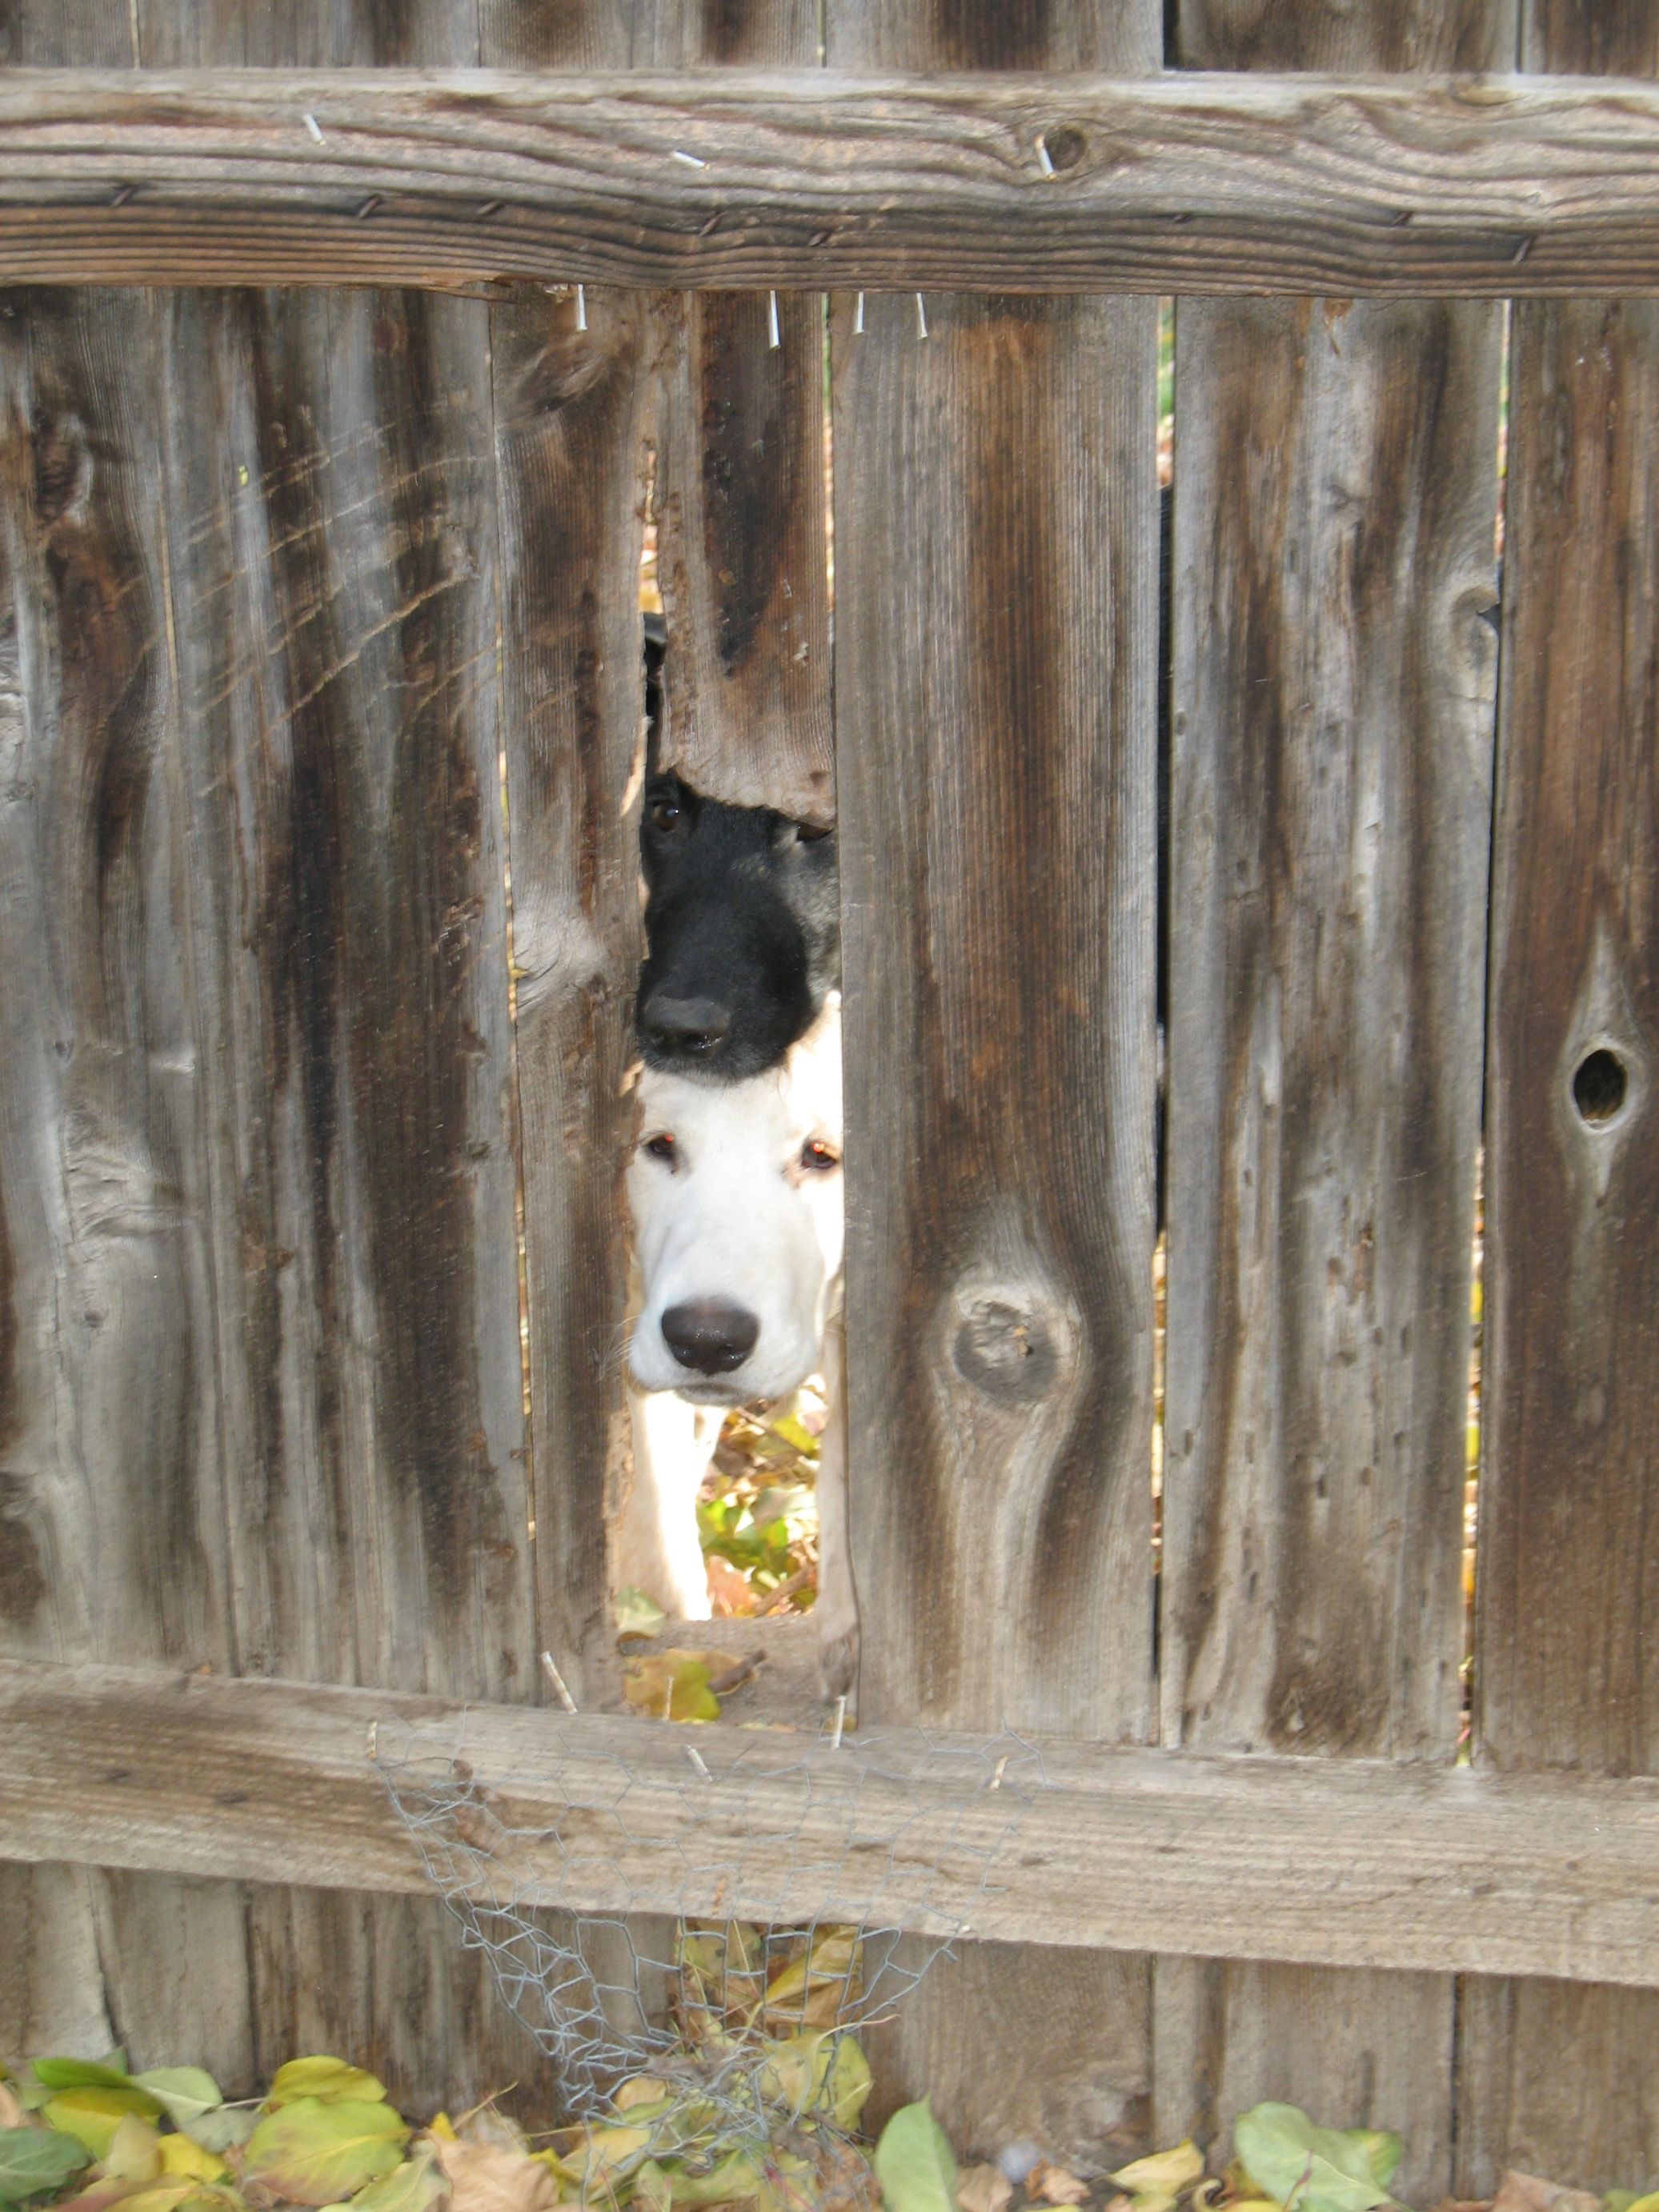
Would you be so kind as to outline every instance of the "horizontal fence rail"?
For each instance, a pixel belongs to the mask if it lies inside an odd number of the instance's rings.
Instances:
[[[899,1858],[866,1875],[866,1916],[923,1933],[956,1933],[965,1920],[975,1938],[1375,1967],[1515,1973],[1635,1984],[1659,1983],[1659,1783],[1260,1755],[1208,1756],[1054,1741],[1018,1759],[1017,1821],[988,1759],[988,1783],[964,1794],[961,1776],[985,1747],[978,1739],[895,1729],[860,1751],[871,1832],[881,1828],[884,1792],[904,1808],[948,1810],[954,1843],[931,1869],[925,1907]],[[544,1879],[562,1908],[773,1917],[834,1917],[843,1890],[800,1870],[846,1827],[841,1779],[860,1771],[825,1738],[584,1717],[338,1687],[138,1669],[0,1662],[0,1857],[416,1894],[428,1879],[377,1768],[411,1732],[416,1745],[454,1747],[514,1841],[499,1846],[489,1879],[524,1893]],[[612,1803],[627,1778],[626,1836],[581,1854],[554,1834],[572,1805]],[[696,1816],[696,1850],[686,1847],[688,1787]]]
[[[673,287],[1445,295],[1626,295],[1659,289],[1659,88],[1640,81],[1513,76],[1402,80],[1178,72],[1142,81],[1024,73],[876,77],[813,70],[589,76],[268,70],[163,72],[9,71],[0,87],[0,281],[84,284],[382,283],[450,289],[502,280]]]

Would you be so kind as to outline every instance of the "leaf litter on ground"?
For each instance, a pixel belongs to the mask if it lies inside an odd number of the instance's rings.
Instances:
[[[129,2074],[120,2051],[97,2061],[48,2057],[16,2077],[0,2069],[0,2212],[689,2212],[720,2206],[746,2212],[1012,2212],[1015,2186],[994,2164],[961,2167],[927,2099],[894,2112],[872,2150],[855,2137],[872,2081],[863,2049],[836,2021],[860,1984],[860,1945],[853,1928],[780,1930],[727,1923],[687,1925],[673,2006],[682,2047],[617,2087],[608,2113],[533,2142],[491,2102],[417,2131],[392,2107],[378,2077],[331,2056],[300,2058],[280,2069],[264,2100],[228,2106],[210,2075],[190,2066]],[[1382,2212],[1401,2159],[1401,2139],[1382,2130],[1322,2129],[1292,2106],[1263,2103],[1234,2123],[1235,2160],[1218,2177],[1190,2142],[1093,2178],[1038,2156],[1024,2178],[1026,2203],[1103,2203],[1109,2212]],[[1437,2207],[1435,2212],[1659,2212],[1659,2191],[1618,2190],[1601,2197],[1511,2170],[1490,2201]],[[738,2053],[754,2113],[734,2140],[729,2081]]]

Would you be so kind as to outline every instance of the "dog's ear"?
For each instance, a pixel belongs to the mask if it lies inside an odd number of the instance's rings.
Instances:
[[[665,701],[663,675],[667,644],[665,623],[662,615],[647,612],[643,618],[645,694],[645,711],[647,725],[647,779],[657,775],[660,758]]]

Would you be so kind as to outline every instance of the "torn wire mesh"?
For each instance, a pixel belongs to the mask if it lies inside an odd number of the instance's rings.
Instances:
[[[571,2117],[595,2121],[637,2076],[672,2083],[721,2119],[716,2138],[752,2140],[763,2100],[775,2105],[781,2051],[816,2050],[804,2037],[852,2033],[889,2017],[970,1920],[1042,1775],[1038,1752],[1012,1735],[966,1747],[908,1732],[848,1737],[831,1755],[823,1739],[801,1737],[799,1758],[781,1757],[776,1732],[741,1741],[735,1729],[698,1729],[667,1762],[654,1730],[647,1787],[625,1756],[548,1713],[533,1776],[477,1773],[467,1756],[465,1722],[441,1732],[382,1724],[376,1763],[432,1882],[462,1926],[464,1943],[485,1954],[501,1995],[555,2069]],[[713,1775],[698,1745],[720,1762]]]

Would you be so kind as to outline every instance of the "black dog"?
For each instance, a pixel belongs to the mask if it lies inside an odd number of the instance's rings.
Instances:
[[[647,951],[636,998],[636,1022],[645,1059],[650,1066],[727,1083],[750,1078],[777,1064],[811,1026],[840,980],[837,854],[834,834],[804,826],[770,809],[735,807],[702,797],[672,774],[653,774],[646,788],[641,832]],[[647,708],[651,726],[647,759],[654,759],[660,712],[661,633],[647,625]]]

